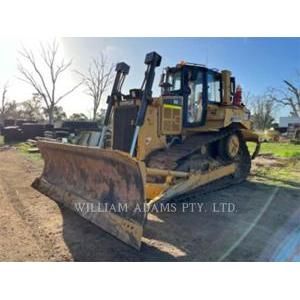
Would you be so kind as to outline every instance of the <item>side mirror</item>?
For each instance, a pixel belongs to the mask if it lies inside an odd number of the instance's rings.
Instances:
[[[165,73],[162,73],[160,79],[159,86],[162,87],[163,87],[164,83],[165,83],[165,79],[166,75]]]
[[[167,76],[166,73],[162,73],[161,76],[160,80],[159,87],[161,87],[162,91],[162,94],[165,95],[169,93],[170,89],[172,86],[173,85],[166,81]]]

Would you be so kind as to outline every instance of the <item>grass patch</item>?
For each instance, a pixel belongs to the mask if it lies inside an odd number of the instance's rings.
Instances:
[[[260,152],[261,154],[266,153],[272,153],[274,157],[283,158],[295,158],[300,159],[300,145],[293,144],[287,143],[262,143],[261,146]],[[253,153],[256,144],[254,143],[248,142],[250,143],[247,143],[250,153]]]
[[[286,185],[300,188],[300,162],[293,159],[292,160],[288,159],[286,165],[285,165],[281,167],[260,167],[256,169],[255,174],[255,175],[259,177],[263,177],[266,179],[275,183],[276,181],[276,185]]]
[[[270,142],[266,143],[261,144],[260,154],[271,154],[272,156],[269,160],[272,161],[272,157],[278,160],[278,165],[272,164],[268,164],[268,157],[262,158],[261,163],[258,157],[258,164],[262,163],[265,165],[258,165],[255,169],[255,176],[261,177],[265,179],[273,184],[280,186],[288,186],[296,188],[300,188],[300,145],[298,145],[287,143],[273,143]],[[254,151],[256,143],[247,143],[250,153]]]
[[[42,160],[41,154],[39,153],[29,153],[28,150],[30,148],[32,148],[32,146],[26,143],[19,143],[14,145],[20,153],[24,155],[28,158],[35,161],[38,161]]]
[[[21,143],[11,143],[7,145],[9,145],[16,148],[20,154],[24,156],[25,158],[30,160],[36,163],[38,163],[38,165],[43,162],[43,161],[42,157],[40,153],[32,153],[28,152],[28,149],[32,148],[32,145],[29,144],[25,142]],[[0,135],[0,146],[6,145],[4,143],[4,137]]]

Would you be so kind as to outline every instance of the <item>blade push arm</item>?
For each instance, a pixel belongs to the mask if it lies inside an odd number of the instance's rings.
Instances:
[[[135,130],[132,142],[130,151],[130,155],[133,156],[134,154],[135,149],[138,136],[140,127],[144,124],[144,121],[147,109],[148,104],[151,102],[152,96],[152,88],[155,76],[155,68],[160,66],[161,60],[161,56],[155,52],[151,52],[146,55],[145,59],[145,63],[147,66],[146,72],[145,73],[145,77],[142,86],[142,94],[141,105],[138,112],[135,124]]]
[[[122,62],[121,62],[116,65],[116,74],[113,86],[111,93],[112,94],[107,97],[107,103],[108,105],[105,116],[104,123],[99,144],[99,147],[102,148],[104,147],[104,141],[105,135],[109,122],[111,114],[112,108],[115,102],[117,102],[121,101],[121,96],[122,98],[121,92],[122,86],[124,82],[126,75],[128,75],[130,67],[126,63]]]

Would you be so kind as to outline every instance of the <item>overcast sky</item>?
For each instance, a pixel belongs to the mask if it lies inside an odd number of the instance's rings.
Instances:
[[[130,73],[124,85],[124,93],[130,88],[140,87],[144,74],[145,66],[143,62],[146,53],[150,51],[156,51],[163,56],[162,65],[158,70],[155,83],[154,96],[159,94],[158,83],[163,66],[174,65],[182,60],[204,64],[211,68],[224,69],[230,69],[236,77],[238,83],[242,85],[244,91],[249,91],[253,94],[261,94],[268,87],[282,85],[282,80],[287,79],[297,82],[296,70],[300,70],[300,38],[294,38],[60,38],[61,54],[67,59],[73,59],[73,64],[71,70],[75,69],[84,72],[88,66],[90,59],[98,55],[102,50],[110,58],[111,62],[125,61],[131,66]],[[18,74],[17,67],[18,50],[22,44],[37,51],[39,41],[46,41],[51,39],[31,38],[12,39],[6,38],[0,38],[0,85],[9,80],[10,84],[8,98],[19,102],[30,98],[33,91],[31,87],[17,79]],[[91,100],[84,92],[82,87],[61,102],[68,115],[75,112],[81,112],[91,115]],[[70,72],[65,77],[59,90],[63,91],[77,82],[79,77],[74,73]],[[284,115],[287,111],[281,111],[278,115]]]

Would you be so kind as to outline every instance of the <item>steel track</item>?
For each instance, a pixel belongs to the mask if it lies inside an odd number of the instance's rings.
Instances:
[[[235,128],[228,128],[216,133],[204,133],[187,138],[183,144],[178,144],[166,149],[156,151],[147,158],[146,162],[149,167],[159,167],[162,169],[169,169],[176,170],[179,166],[179,162],[187,160],[196,152],[200,150],[202,146],[211,144],[220,140],[233,133],[237,134],[240,138],[240,150],[238,156],[232,161],[223,161],[222,165],[226,165],[235,162],[237,166],[237,171],[235,174],[231,175],[194,189],[188,193],[181,195],[179,195],[169,200],[173,202],[186,202],[199,199],[201,195],[222,189],[234,184],[238,184],[246,179],[250,171],[251,165],[251,158],[246,144],[239,130]]]

